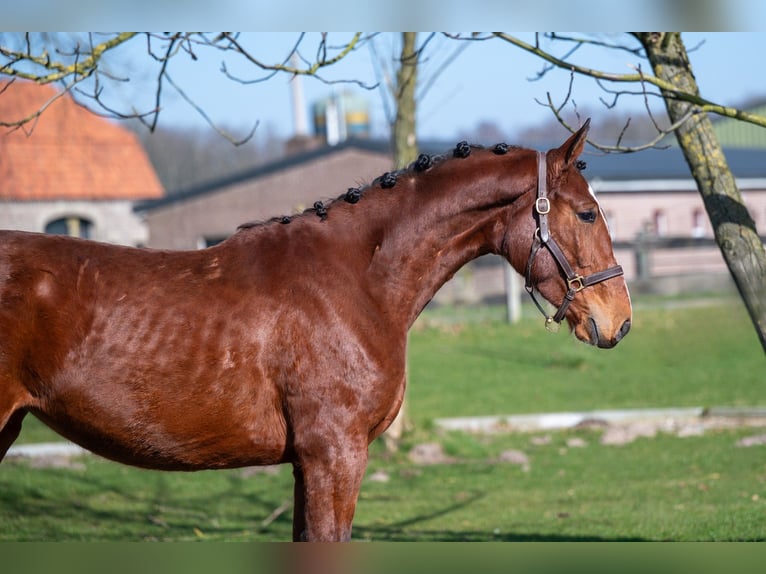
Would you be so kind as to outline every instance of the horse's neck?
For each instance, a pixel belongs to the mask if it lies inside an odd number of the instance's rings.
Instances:
[[[467,160],[453,159],[451,165],[437,166],[442,172],[434,173],[426,187],[424,176],[410,173],[401,178],[400,189],[386,192],[399,194],[398,205],[389,209],[381,218],[383,231],[375,245],[367,274],[370,289],[385,309],[409,328],[422,310],[443,284],[468,262],[484,254],[501,252],[505,223],[512,218],[510,206],[523,192],[529,182],[519,181],[510,184],[512,177],[498,169],[499,165],[509,166],[508,158],[494,157],[486,151],[481,158],[476,158],[469,175]],[[487,162],[487,169],[476,168],[477,162]],[[463,167],[457,162],[467,161]],[[504,224],[497,224],[501,217]],[[503,173],[502,180],[497,173]]]

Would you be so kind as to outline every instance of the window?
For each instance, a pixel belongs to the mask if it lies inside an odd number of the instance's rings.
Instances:
[[[50,221],[45,227],[45,233],[71,236],[88,239],[91,235],[93,225],[91,221],[75,216],[70,216]]]

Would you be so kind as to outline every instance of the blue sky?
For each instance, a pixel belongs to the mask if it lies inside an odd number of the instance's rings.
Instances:
[[[508,44],[494,41],[470,44],[434,81],[433,85],[420,102],[418,136],[423,139],[448,139],[485,121],[496,123],[513,140],[512,133],[546,120],[551,112],[534,101],[546,99],[547,91],[558,101],[565,96],[569,82],[569,73],[557,69],[538,81],[530,81],[544,65],[542,61]],[[217,124],[245,129],[259,122],[259,127],[287,137],[293,130],[289,77],[277,76],[264,83],[242,86],[223,77],[220,71],[222,55],[198,51],[199,61],[177,60],[171,69],[172,77]],[[703,97],[721,104],[737,105],[746,98],[766,97],[766,64],[762,58],[766,51],[766,33],[685,33],[684,38]],[[325,73],[328,79],[357,79],[372,84],[377,80],[373,58],[390,61],[394,52],[389,37],[383,36],[377,42],[377,57],[365,47]],[[590,48],[579,51],[577,61],[592,67],[618,73],[632,73],[636,65],[649,65],[630,52]],[[254,51],[268,61],[278,61],[298,37],[296,32],[254,33],[246,39],[253,43]],[[166,87],[161,124],[168,126],[202,126],[205,121],[185,102]],[[151,94],[147,87],[153,73],[146,69],[146,55],[141,44],[133,46],[131,85],[124,88],[123,97],[134,103]],[[456,45],[454,41],[436,38],[429,46],[429,59],[421,69],[421,79],[428,82]],[[599,98],[606,94],[590,79],[575,76],[573,98],[579,106],[599,110]],[[377,131],[383,130],[387,120],[380,93],[348,86],[368,97],[373,127]],[[310,78],[303,78],[306,105],[344,87],[327,85]],[[641,97],[624,98],[623,108],[639,114],[643,104]],[[625,36],[601,33],[591,36],[606,41],[624,41]],[[571,45],[556,43],[552,50],[562,55]],[[247,77],[252,77],[251,67],[243,66],[235,71]],[[340,42],[351,36],[338,33],[330,37]],[[532,34],[519,34],[530,42]]]

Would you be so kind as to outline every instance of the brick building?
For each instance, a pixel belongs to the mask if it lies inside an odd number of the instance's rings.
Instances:
[[[51,86],[41,86],[28,82],[17,81],[0,83],[0,121],[12,122],[31,115],[50,103],[40,116],[19,129],[4,128],[0,140],[0,228],[67,234],[120,244],[141,245],[147,242],[146,225],[133,210],[135,200],[158,199],[165,194],[149,160],[135,135],[126,129],[90,112],[78,104],[67,94],[55,99],[56,89]]]
[[[209,246],[231,235],[240,224],[250,221],[264,220],[274,216],[293,214],[313,205],[314,201],[337,197],[351,187],[367,183],[391,168],[391,157],[385,143],[366,140],[348,140],[336,146],[323,146],[290,155],[278,161],[199,186],[159,200],[141,204],[135,209],[144,214],[149,231],[148,247],[175,249],[194,249]]]

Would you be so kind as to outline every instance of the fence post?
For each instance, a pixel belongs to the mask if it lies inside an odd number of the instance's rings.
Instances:
[[[636,273],[637,279],[641,281],[648,280],[650,277],[650,243],[649,238],[643,230],[637,234],[635,246],[635,257]]]
[[[519,322],[521,318],[521,289],[520,278],[511,265],[506,261],[503,262],[505,284],[506,298],[507,321],[511,324],[515,324]]]

